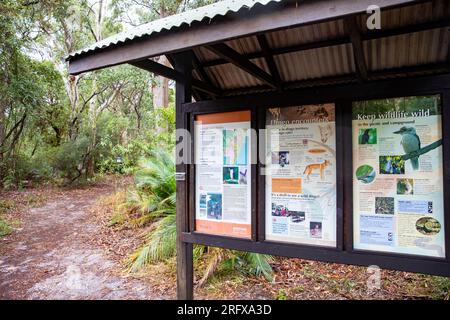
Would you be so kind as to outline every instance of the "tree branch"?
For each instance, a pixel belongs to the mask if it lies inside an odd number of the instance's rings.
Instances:
[[[426,153],[442,145],[442,139],[439,140],[427,146],[420,149],[401,156],[402,160],[409,160],[409,159],[417,157]]]

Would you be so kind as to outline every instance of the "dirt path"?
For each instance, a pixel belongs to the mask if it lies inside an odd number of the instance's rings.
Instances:
[[[95,246],[91,240],[99,231],[101,227],[92,216],[88,209],[101,197],[114,191],[110,184],[99,184],[87,189],[64,191],[56,191],[43,206],[29,210],[22,215],[22,228],[8,237],[0,239],[0,299],[155,299],[166,298],[159,296],[155,297],[149,286],[120,272],[121,268],[120,263],[109,258],[101,247]]]

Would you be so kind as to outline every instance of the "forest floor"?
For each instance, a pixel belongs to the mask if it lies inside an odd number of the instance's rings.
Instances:
[[[172,299],[176,297],[175,263],[173,259],[165,263],[150,265],[140,273],[128,273],[125,261],[144,240],[144,236],[148,229],[134,229],[111,226],[110,222],[115,213],[110,201],[131,183],[131,179],[109,177],[89,186],[67,189],[52,187],[43,187],[0,193],[0,214],[3,207],[8,207],[7,221],[15,221],[13,233],[0,239],[0,299]],[[450,299],[450,279],[395,271],[380,270],[380,288],[368,290],[367,285],[370,275],[366,268],[308,261],[297,259],[276,258],[272,264],[275,273],[272,284],[260,277],[242,275],[238,272],[220,271],[201,288],[195,288],[195,296],[199,299],[430,299]],[[202,274],[197,268],[196,273]]]
[[[95,244],[94,240],[102,227],[96,220],[90,209],[100,197],[112,193],[122,181],[113,179],[108,179],[88,187],[72,189],[45,188],[3,193],[0,198],[4,201],[14,201],[17,210],[13,213],[14,219],[20,221],[20,226],[16,231],[0,240],[0,299],[157,299],[166,297],[160,295],[155,296],[151,287],[125,273],[120,263],[110,258],[103,248]],[[34,209],[24,203],[24,199],[34,199]]]

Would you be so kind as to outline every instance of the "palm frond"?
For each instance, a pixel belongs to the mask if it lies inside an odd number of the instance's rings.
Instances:
[[[273,260],[273,257],[269,255],[255,253],[247,252],[241,252],[240,254],[245,261],[249,269],[250,273],[254,274],[257,276],[263,275],[267,281],[273,281],[273,270],[270,264]]]
[[[168,215],[157,222],[154,231],[149,234],[148,241],[143,247],[136,251],[131,258],[132,264],[130,269],[132,272],[136,272],[151,262],[155,262],[162,261],[170,257],[173,257],[176,253],[176,215]]]
[[[198,282],[197,285],[198,287],[202,287],[218,268],[220,264],[220,263],[224,261],[226,257],[226,251],[222,249],[218,248],[208,248],[210,249],[208,253],[208,259],[206,269],[202,277]]]

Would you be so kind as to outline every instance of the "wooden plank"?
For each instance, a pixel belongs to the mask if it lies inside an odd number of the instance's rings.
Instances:
[[[441,75],[423,76],[411,78],[382,80],[362,84],[357,83],[311,88],[303,88],[282,93],[272,92],[222,98],[212,101],[204,101],[193,103],[187,103],[183,105],[183,109],[187,112],[197,112],[207,110],[210,112],[223,112],[224,108],[233,108],[233,110],[240,110],[250,107],[283,106],[298,105],[299,103],[308,104],[325,103],[330,101],[354,99],[352,100],[371,99],[390,98],[394,97],[416,95],[427,95],[435,93],[442,89],[450,89],[450,73]]]
[[[184,172],[186,177],[184,181],[176,181],[176,212],[177,242],[177,298],[183,300],[193,300],[193,244],[184,242],[182,238],[182,232],[189,232],[189,214],[188,210],[189,206],[189,185],[188,164],[184,163],[176,163],[176,172]],[[183,75],[183,81],[176,81],[176,129],[182,129],[189,130],[188,117],[188,113],[182,111],[182,106],[184,103],[191,102],[191,95],[192,61],[190,55],[185,53],[174,56],[175,70]],[[189,152],[187,149],[182,152]]]
[[[429,258],[424,258],[419,256],[394,254],[371,252],[348,252],[333,248],[329,248],[317,246],[292,244],[286,243],[263,241],[253,242],[250,240],[223,237],[194,233],[184,233],[182,236],[183,240],[187,242],[222,248],[266,254],[294,258],[300,258],[315,261],[330,262],[363,266],[377,265],[381,268],[395,270],[411,272],[415,272],[450,277],[450,263],[443,259]]]
[[[343,133],[344,132],[345,124],[343,120],[345,112],[350,112],[350,110],[344,110],[346,104],[341,101],[335,101],[335,134],[336,138],[335,142],[337,147],[336,148],[336,186],[337,190],[336,195],[337,195],[336,202],[336,239],[337,249],[344,250],[344,239],[345,235],[344,224],[344,214],[346,211],[344,207],[344,195],[346,194],[344,189],[345,179],[346,175],[352,177],[352,172],[347,172],[343,170],[346,163],[344,160],[344,153],[345,155],[344,145],[348,143]]]
[[[239,37],[280,29],[315,23],[349,15],[365,12],[368,6],[373,5],[373,0],[337,0],[333,1],[285,2],[278,4],[275,11],[273,7],[268,10],[262,10],[241,13],[239,19],[224,19],[213,24],[202,24],[185,29],[149,37],[97,50],[93,53],[89,53],[74,57],[69,59],[69,74],[75,74],[135,61],[143,59],[193,48],[197,46],[215,43]],[[416,0],[378,0],[377,4],[382,9],[406,5],[415,4]]]
[[[270,86],[277,89],[278,84],[273,77],[250,61],[242,57],[243,56],[226,44],[217,44],[213,45],[204,47],[209,50],[243,70],[258,79]]]
[[[352,16],[344,19],[344,24],[349,34],[353,50],[353,55],[357,73],[359,81],[368,81],[368,71],[366,63],[365,58],[364,52],[362,44],[361,35],[356,20],[356,16]]]
[[[446,63],[441,63],[439,64],[431,64],[397,68],[372,72],[368,74],[368,80],[373,81],[384,80],[388,78],[392,78],[430,74],[447,73],[450,69],[450,65]],[[284,90],[292,90],[300,88],[315,87],[334,85],[339,85],[347,83],[352,83],[357,81],[357,74],[347,74],[349,75],[336,76],[307,80],[302,80],[283,83]],[[242,88],[225,90],[222,96],[233,96],[244,95],[257,92],[261,92],[274,91],[274,89],[266,85],[260,85],[262,86],[257,86]]]
[[[192,86],[197,89],[199,90],[207,93],[214,96],[220,96],[222,95],[222,91],[209,83],[204,82],[197,79],[192,79]]]
[[[272,48],[271,52],[273,56],[289,53],[322,48],[351,43],[348,37],[343,37],[341,38],[325,40],[317,42],[301,44],[284,47],[278,48]],[[230,63],[224,59],[219,58],[217,59],[202,62],[201,65],[205,68]],[[264,52],[260,51],[255,52],[243,54],[243,57],[249,60],[253,59],[262,58],[264,57]]]
[[[129,63],[136,67],[153,73],[164,77],[170,79],[177,81],[183,81],[183,75],[175,70],[171,68],[149,59],[144,59],[146,60],[142,60]]]
[[[448,144],[450,141],[450,90],[445,90],[441,96],[442,100],[442,127],[443,141],[446,142],[443,146],[444,182],[444,222],[445,246],[446,258],[449,263],[450,261],[450,195],[449,197],[450,189],[450,166],[448,165],[450,162],[450,147]]]
[[[147,59],[129,63],[134,66],[142,69],[162,76],[176,81],[180,82],[184,81],[184,76],[177,71],[173,69],[151,60]],[[191,83],[193,87],[197,89],[208,93],[215,96],[219,96],[221,94],[221,90],[215,87],[210,84],[200,80],[196,79],[191,79]]]
[[[282,85],[282,81],[272,54],[267,40],[266,35],[262,34],[258,35],[257,36],[258,42],[260,46],[266,62],[268,66],[270,72],[276,83],[278,91],[282,91],[283,87]]]
[[[217,87],[213,85],[211,80],[210,78],[203,67],[201,66],[200,62],[194,52],[192,52],[193,62],[193,66],[200,78],[203,82],[208,84],[217,89],[217,92],[221,92],[220,91]],[[209,93],[212,99],[216,99],[215,98],[218,94]]]
[[[199,101],[204,100],[201,93],[193,88],[192,89],[192,95],[195,101]],[[171,55],[167,54],[166,57],[167,59],[170,63],[172,67],[175,65],[175,62]]]
[[[353,150],[352,137],[352,102],[348,100],[343,103],[342,109],[342,129],[341,129],[343,144],[342,142],[343,164],[343,172],[342,181],[344,190],[343,191],[344,198],[343,207],[343,248],[347,251],[353,251],[353,163],[352,154]]]

